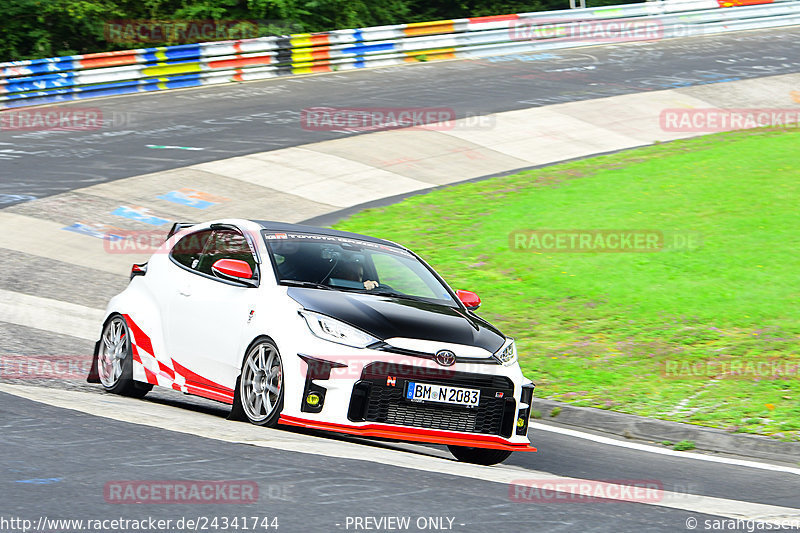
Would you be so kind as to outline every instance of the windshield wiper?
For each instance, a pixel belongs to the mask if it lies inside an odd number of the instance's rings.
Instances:
[[[370,290],[366,289],[360,289],[356,290],[360,293],[376,295],[383,296],[390,296],[416,301],[427,303],[431,303],[430,301],[424,298],[410,295],[396,291],[397,290],[386,289],[378,287]]]
[[[324,284],[308,281],[286,279],[282,279],[279,283],[286,285],[300,287],[316,288],[320,289],[331,290],[333,289],[329,286]]]

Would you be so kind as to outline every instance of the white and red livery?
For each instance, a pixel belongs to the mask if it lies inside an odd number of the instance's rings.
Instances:
[[[453,291],[431,267],[408,249],[389,241],[341,231],[283,223],[234,219],[198,224],[176,224],[165,243],[146,264],[134,265],[129,286],[109,302],[89,379],[111,392],[141,397],[156,385],[232,405],[231,417],[266,426],[287,425],[377,438],[445,444],[459,460],[489,465],[503,461],[513,451],[535,451],[526,436],[534,385],[520,371],[514,342],[473,312],[481,301],[469,291]]]

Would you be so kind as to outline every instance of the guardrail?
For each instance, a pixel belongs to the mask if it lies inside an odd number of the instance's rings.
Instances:
[[[404,63],[459,58],[475,58],[618,42],[663,39],[800,24],[800,0],[666,0],[616,6],[459,19],[263,38],[150,48],[0,63],[0,109],[21,107],[105,96],[264,79],[272,77],[395,65]]]

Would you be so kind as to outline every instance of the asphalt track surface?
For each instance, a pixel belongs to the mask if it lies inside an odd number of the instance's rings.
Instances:
[[[346,517],[408,516],[453,518],[452,531],[595,531],[599,532],[686,531],[686,518],[715,519],[701,514],[640,503],[605,501],[595,503],[513,502],[506,484],[347,459],[258,448],[97,417],[0,393],[0,517],[29,518],[155,518],[260,516],[278,517],[281,531],[347,531]],[[356,134],[351,132],[314,132],[303,129],[299,114],[306,107],[451,107],[459,117],[644,91],[800,72],[800,28],[653,43],[596,47],[587,49],[383,69],[89,101],[69,106],[102,108],[104,116],[119,123],[94,133],[42,133],[0,132],[0,194],[46,196],[95,183],[202,162]],[[604,445],[544,431],[530,432],[539,453],[513,455],[505,464],[519,470],[520,479],[535,477],[532,471],[603,481],[656,480],[668,491],[800,509],[797,475],[672,457]],[[259,481],[261,499],[254,505],[122,505],[105,503],[102,489],[109,480],[240,479]],[[58,287],[75,302],[100,307],[115,290],[116,278],[95,280],[103,289],[85,291],[79,284],[57,279],[58,263],[10,255],[3,258],[2,288],[43,295]],[[0,353],[85,353],[89,348],[87,341],[0,322]],[[224,424],[225,406],[166,391],[154,391],[143,401],[170,404],[176,410],[207,412]],[[98,385],[41,383],[45,386],[74,388],[102,395]],[[380,444],[340,438],[367,453]],[[196,150],[151,148],[147,145],[203,148]],[[441,448],[429,447],[431,455],[442,456]]]
[[[357,133],[344,131],[311,131],[303,127],[302,110],[312,107],[425,108],[450,108],[458,118],[588,99],[790,73],[800,71],[800,27],[654,42],[632,43],[471,60],[430,63],[246,83],[85,101],[63,106],[100,109],[106,126],[93,132],[30,132],[8,129],[0,129],[0,194],[42,197],[106,181],[236,156],[327,140]],[[5,198],[8,206],[16,200]]]
[[[267,452],[250,446],[229,444],[157,430],[144,433],[135,426],[38,405],[3,394],[4,426],[4,475],[0,482],[14,488],[4,496],[3,515],[30,516],[97,518],[157,516],[162,518],[251,515],[278,517],[281,531],[342,530],[348,516],[407,516],[441,516],[455,517],[454,531],[519,531],[524,523],[555,531],[576,530],[612,531],[629,530],[671,531],[685,519],[680,512],[621,503],[600,503],[589,505],[534,505],[510,503],[506,486],[484,482],[465,483],[464,479],[373,464],[367,471],[356,461],[279,452]],[[223,505],[181,506],[155,511],[145,506],[105,504],[101,490],[111,475],[120,480],[151,478],[156,471],[159,479],[261,479],[260,491],[272,495],[258,505],[240,506]],[[13,459],[33,453],[42,456],[35,464]],[[41,437],[44,428],[60,435],[57,441]],[[31,502],[38,501],[36,516],[31,516]],[[69,457],[77,452],[80,462]],[[39,483],[25,481],[39,478]]]
[[[586,503],[512,501],[508,485],[357,461],[258,448],[244,444],[233,444],[115,421],[48,406],[0,393],[3,437],[1,484],[11,489],[3,497],[3,516],[64,518],[95,519],[152,517],[176,520],[182,517],[245,516],[278,517],[282,531],[345,531],[347,517],[410,516],[414,522],[421,517],[453,517],[452,531],[600,531],[682,531],[688,518],[713,521],[713,516],[642,504],[606,500]],[[541,451],[535,454],[517,454],[506,463],[517,467],[522,480],[529,469],[602,481],[655,481],[670,491],[792,507],[800,506],[796,475],[700,463],[623,450],[579,440],[567,440],[542,432],[533,436]],[[259,483],[260,503],[248,505],[213,504],[193,505],[126,505],[105,502],[103,488],[111,480],[255,480]],[[146,401],[173,405],[175,409],[197,410],[224,417],[226,410],[204,400],[183,400],[179,394],[161,393]],[[355,446],[381,446],[344,438]]]

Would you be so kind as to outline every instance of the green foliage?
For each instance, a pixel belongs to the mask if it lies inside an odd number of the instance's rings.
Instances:
[[[695,449],[695,443],[692,441],[684,440],[677,443],[673,446],[673,449],[679,451],[683,451]]]
[[[532,0],[528,1],[508,0],[462,0],[454,2],[450,0],[415,0],[409,3],[412,14],[408,21],[416,22],[446,19],[497,15],[569,8],[569,0]]]
[[[3,18],[3,23],[0,27],[0,58],[14,60],[36,57],[46,57],[104,50],[108,48],[108,44],[102,41],[102,22],[104,18],[121,17],[123,13],[118,4],[112,0],[0,0],[0,12]]]

